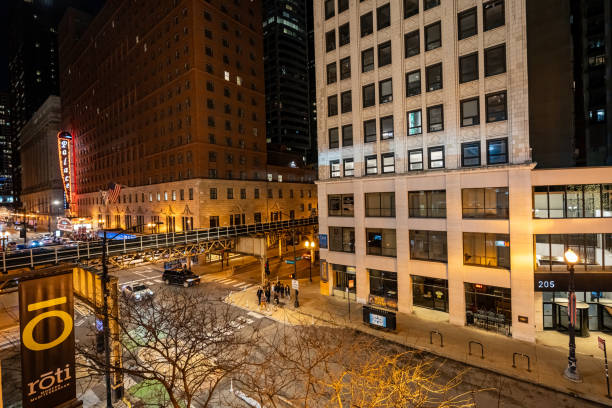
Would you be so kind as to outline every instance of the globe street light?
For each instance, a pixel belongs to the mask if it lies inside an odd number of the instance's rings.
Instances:
[[[570,248],[565,252],[564,257],[567,264],[570,275],[569,274],[568,293],[568,313],[569,321],[568,325],[569,335],[569,348],[568,365],[563,375],[568,379],[575,382],[581,381],[581,377],[577,369],[575,349],[575,332],[574,327],[576,320],[576,300],[575,291],[574,270],[574,266],[579,260],[578,255]]]
[[[314,240],[312,241],[307,241],[309,240],[305,241],[305,247],[309,249],[310,249],[310,255],[309,274],[309,281],[312,282],[312,267],[314,252],[315,244]]]

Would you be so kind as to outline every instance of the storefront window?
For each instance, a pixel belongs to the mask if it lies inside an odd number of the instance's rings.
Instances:
[[[396,255],[396,231],[393,229],[366,229],[366,247],[368,255],[375,255],[395,257]]]
[[[334,273],[335,279],[335,289],[345,291],[347,287],[350,293],[356,293],[356,271],[355,267],[336,264],[332,264],[332,269]]]
[[[511,290],[507,288],[471,283],[465,283],[466,317],[466,324],[471,325],[488,330],[492,330],[509,336],[511,333],[512,315],[511,308]]]
[[[565,251],[570,248],[580,257],[575,267],[577,270],[600,271],[612,270],[612,234],[539,234],[535,236],[535,254],[536,270],[541,271],[567,271],[567,265],[564,258]]]
[[[474,265],[492,267],[498,267],[510,269],[510,243],[508,234],[471,233],[463,232],[464,265]]]
[[[412,276],[413,294],[413,305],[445,312],[448,312],[448,280],[417,276]]]
[[[370,293],[370,303],[376,304],[382,306],[397,307],[397,273],[385,271],[369,269]],[[385,299],[378,299],[375,297],[380,297]],[[385,300],[390,300],[393,302],[388,302]]]

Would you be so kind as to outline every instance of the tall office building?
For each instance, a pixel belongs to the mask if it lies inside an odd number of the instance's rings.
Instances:
[[[311,149],[309,126],[308,50],[306,46],[308,40],[306,26],[307,0],[263,0],[263,29],[264,51],[266,129],[267,141],[271,148],[281,145],[288,150],[295,151],[305,156]]]
[[[309,114],[309,136],[311,144],[310,151],[307,155],[307,163],[316,165],[318,159],[317,138],[317,126],[316,95],[316,70],[315,57],[314,34],[313,0],[306,0],[306,23],[308,39],[308,62],[307,66],[308,70],[308,94],[309,106],[308,110]]]
[[[94,227],[126,227],[160,221],[164,231],[180,231],[194,228],[262,222],[283,218],[308,216],[316,201],[313,174],[296,167],[267,166],[265,122],[263,45],[260,2],[248,0],[222,1],[187,0],[159,2],[146,7],[128,0],[108,2],[88,25],[83,23],[86,17],[71,9],[60,23],[60,59],[62,110],[62,129],[73,135],[75,154],[71,212],[90,219]],[[122,186],[116,200],[108,201],[109,184]]]
[[[10,94],[6,92],[0,92],[0,205],[7,203],[13,203],[14,199],[12,181],[11,138],[11,130],[12,132],[11,120]]]
[[[439,318],[454,324],[489,329],[533,343],[540,329],[567,329],[567,273],[562,254],[572,247],[580,256],[576,286],[582,315],[579,331],[612,330],[612,317],[606,305],[612,301],[612,227],[612,173],[609,167],[537,169],[533,157],[556,158],[546,150],[566,151],[565,165],[572,165],[572,130],[559,133],[544,126],[558,114],[564,127],[571,121],[571,71],[556,73],[572,65],[562,46],[555,57],[566,65],[547,64],[547,69],[532,70],[530,59],[545,51],[529,46],[537,32],[524,0],[463,1],[417,0],[366,1],[326,0],[314,5],[318,124],[319,178],[318,186],[322,271],[330,295],[345,296],[370,306],[373,314],[387,311],[409,313],[419,308],[433,309]],[[530,92],[547,75],[565,88]],[[539,122],[530,120],[538,108],[548,116]],[[554,38],[563,41],[561,29]]]

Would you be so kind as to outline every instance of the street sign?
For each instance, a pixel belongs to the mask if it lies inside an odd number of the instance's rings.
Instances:
[[[292,288],[295,290],[299,290],[299,281],[295,279],[293,279],[292,282]]]
[[[598,346],[601,350],[605,350],[606,346],[606,344],[605,339],[602,338],[598,336]]]
[[[295,264],[295,260],[285,260],[285,263],[288,264]]]

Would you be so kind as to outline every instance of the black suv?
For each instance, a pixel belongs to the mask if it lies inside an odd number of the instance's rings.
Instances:
[[[200,284],[200,277],[192,272],[185,269],[171,269],[163,272],[162,278],[166,285],[170,285],[168,284],[181,285],[187,287]]]

